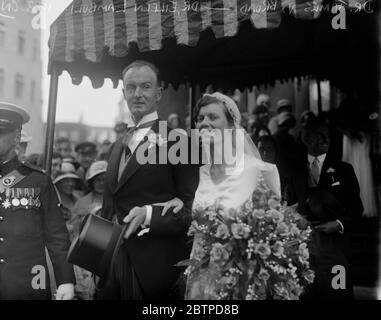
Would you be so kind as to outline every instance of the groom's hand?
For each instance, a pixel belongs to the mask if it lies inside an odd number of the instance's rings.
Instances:
[[[146,218],[146,207],[134,207],[129,213],[123,220],[126,224],[130,224],[129,225],[126,232],[124,236],[125,239],[128,239],[132,233],[134,233],[144,222]]]

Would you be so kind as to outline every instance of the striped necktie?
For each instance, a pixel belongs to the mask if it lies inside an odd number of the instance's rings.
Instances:
[[[314,185],[316,186],[318,184],[319,180],[319,176],[320,172],[319,167],[319,159],[316,157],[315,157],[311,164],[310,168],[311,176],[313,180]]]
[[[125,152],[125,158],[129,157],[131,154],[132,153],[129,147],[129,145],[134,134],[136,130],[146,128],[150,128],[153,124],[153,123],[157,121],[158,120],[154,120],[137,126],[129,127],[128,128],[123,138],[122,142],[123,148]]]

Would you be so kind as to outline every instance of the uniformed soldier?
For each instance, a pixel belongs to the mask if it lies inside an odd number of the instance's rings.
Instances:
[[[70,245],[69,237],[54,187],[50,178],[42,170],[27,163],[19,161],[14,148],[20,141],[22,125],[31,119],[27,112],[20,107],[7,103],[0,102],[0,299],[51,299],[49,275],[46,259],[45,248],[46,246],[53,264],[55,278],[58,286],[56,300],[65,300],[72,299],[74,295],[74,279],[73,267],[66,260],[67,252]]]

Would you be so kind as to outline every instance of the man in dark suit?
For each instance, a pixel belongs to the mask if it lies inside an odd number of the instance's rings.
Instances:
[[[316,275],[315,281],[308,291],[307,298],[330,299],[353,299],[353,292],[349,265],[350,253],[349,236],[352,228],[355,224],[356,219],[360,219],[363,209],[358,182],[353,169],[351,165],[331,157],[329,151],[330,143],[329,132],[324,123],[317,120],[312,122],[302,130],[302,139],[309,153],[302,158],[300,163],[295,163],[295,167],[291,171],[290,177],[286,187],[286,199],[289,204],[298,203],[299,212],[305,215],[313,225],[312,241],[310,245],[311,251],[311,263]],[[331,283],[335,275],[333,266],[343,266],[345,270],[345,289],[335,289]]]
[[[70,245],[69,236],[52,181],[42,170],[26,162],[20,162],[15,151],[15,146],[19,143],[21,134],[21,126],[29,120],[29,116],[24,109],[14,105],[0,102],[0,299],[11,300],[30,300],[51,299],[50,284],[45,249],[47,247],[53,266],[55,279],[58,287],[55,299],[66,300],[74,298],[74,276],[73,267],[66,260],[67,253]]]
[[[180,261],[189,258],[190,250],[187,233],[191,220],[191,211],[194,195],[198,185],[199,175],[198,166],[182,164],[172,165],[168,158],[168,151],[174,142],[169,141],[161,145],[160,140],[151,149],[158,155],[163,153],[164,147],[165,163],[141,164],[137,156],[137,150],[145,144],[149,133],[160,134],[157,106],[161,98],[161,92],[158,71],[152,64],[142,61],[135,61],[123,70],[124,96],[131,114],[131,119],[127,133],[113,144],[106,177],[102,216],[111,219],[115,216],[119,224],[128,224],[124,243],[119,251],[110,273],[99,296],[102,299],[145,299],[149,298],[172,299],[183,299],[183,292],[179,280],[182,270],[174,265]],[[176,197],[184,203],[183,208],[176,214],[172,208],[163,216],[163,206],[154,204],[166,202]]]

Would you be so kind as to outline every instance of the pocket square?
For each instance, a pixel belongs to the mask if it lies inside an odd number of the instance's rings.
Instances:
[[[340,185],[340,182],[338,181],[334,183],[333,182],[332,186],[336,186]]]

